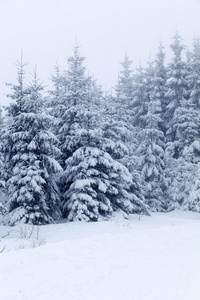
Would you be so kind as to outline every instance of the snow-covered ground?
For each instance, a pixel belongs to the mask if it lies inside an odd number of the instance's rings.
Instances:
[[[119,216],[109,222],[87,223],[80,223],[76,222],[36,227],[22,225],[11,228],[0,226],[0,237],[10,234],[0,240],[0,250],[5,249],[0,255],[0,300],[80,300],[179,300],[200,300],[200,214],[176,211],[167,214],[157,213],[150,217],[144,216],[140,217],[135,215],[130,220],[126,220]]]

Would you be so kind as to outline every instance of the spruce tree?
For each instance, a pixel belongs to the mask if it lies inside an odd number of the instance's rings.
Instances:
[[[118,159],[127,154],[129,149],[132,142],[133,129],[132,120],[133,117],[132,114],[131,104],[133,96],[133,71],[131,68],[132,62],[126,52],[124,60],[121,64],[122,68],[119,73],[118,82],[116,88],[116,97],[112,97],[111,95],[107,95],[107,98],[104,106],[107,108],[106,118],[104,122],[104,127],[105,137],[115,142],[114,145],[113,151],[110,153],[112,157]],[[118,153],[121,152],[121,155]]]
[[[64,204],[63,208],[64,214],[70,221],[75,220],[96,221],[103,217],[109,218],[113,213],[113,211],[121,210],[128,214],[132,213],[149,214],[145,206],[142,202],[140,192],[136,183],[134,183],[132,177],[127,168],[118,162],[113,160],[109,154],[99,148],[86,146],[88,147],[80,147],[67,161],[68,165],[66,169],[65,183],[67,187],[67,189],[64,195]]]
[[[50,114],[56,118],[57,119],[61,118],[60,117],[66,109],[67,103],[67,98],[68,94],[67,89],[67,82],[66,78],[65,73],[61,73],[60,68],[59,66],[55,66],[54,69],[54,75],[51,75],[51,80],[53,85],[53,89],[49,91],[49,95],[47,98],[48,102],[47,104],[50,110]]]
[[[57,99],[55,97],[55,104],[58,100],[58,109],[56,127],[57,136],[60,142],[60,148],[62,153],[61,160],[61,164],[65,169],[65,160],[71,156],[75,150],[81,145],[80,136],[77,136],[77,132],[81,129],[81,114],[83,110],[83,107],[87,101],[89,86],[89,80],[90,78],[85,75],[85,67],[83,66],[84,58],[80,55],[79,50],[79,46],[75,44],[73,51],[74,51],[73,56],[68,58],[68,70],[64,72],[65,76],[66,77],[62,77],[61,81],[59,79],[59,85],[61,83],[61,87],[60,89],[61,93]],[[59,88],[56,86],[57,90]]]
[[[42,93],[43,87],[39,83],[35,74],[32,84],[25,87],[24,82],[24,69],[25,65],[22,61],[17,64],[18,78],[18,85],[9,84],[14,92],[10,96],[15,102],[9,106],[8,113],[12,120],[12,123],[2,137],[2,151],[4,158],[4,171],[6,174],[6,189],[8,201],[8,206],[9,212],[7,220],[8,224],[13,225],[19,222],[31,224],[45,224],[53,222],[53,219],[58,219],[60,216],[60,210],[59,195],[57,187],[52,177],[54,173],[61,170],[61,168],[55,159],[55,155],[59,152],[56,146],[57,140],[55,136],[47,129],[50,123],[50,118],[44,113],[44,103]]]
[[[147,86],[145,78],[145,73],[144,69],[140,66],[139,67],[134,75],[134,86],[133,99],[131,103],[131,107],[133,115],[133,125],[139,128],[138,129],[145,127],[142,121],[141,116],[146,115],[148,108],[148,97]]]
[[[164,192],[167,186],[165,176],[165,138],[163,133],[161,127],[162,120],[160,116],[160,110],[161,104],[158,99],[153,92],[150,96],[150,101],[148,105],[148,111],[146,115],[141,117],[143,119],[144,127],[139,134],[140,138],[140,143],[136,152],[138,156],[138,165],[141,172],[143,186],[143,190],[145,201],[148,205],[152,211],[163,211],[167,210],[168,204],[164,196]]]
[[[174,116],[175,110],[181,106],[181,102],[185,100],[185,97],[187,93],[188,85],[186,78],[187,74],[186,69],[186,65],[182,58],[182,52],[185,47],[182,43],[182,39],[178,32],[177,32],[173,38],[173,42],[170,46],[173,52],[173,58],[171,62],[168,67],[167,77],[167,81],[166,85],[168,90],[167,89],[166,95],[168,103],[166,109],[164,116],[165,121],[167,125],[167,132],[168,140],[173,142],[176,141],[176,132],[175,132],[172,124],[174,123]]]
[[[193,43],[193,51],[192,51],[190,60],[188,63],[188,64],[190,71],[188,75],[187,76],[189,92],[189,99],[191,104],[193,104],[196,109],[200,110],[200,39],[199,37],[195,37]]]
[[[164,48],[161,42],[158,47],[158,51],[156,55],[155,64],[155,69],[153,80],[153,90],[151,96],[152,97],[153,95],[155,101],[157,102],[157,110],[160,114],[161,119],[163,119],[163,115],[165,111],[166,107],[166,100],[167,102],[166,95],[166,75],[165,58]],[[163,120],[161,124],[161,128],[165,133],[166,131],[166,123],[165,125]]]
[[[120,70],[117,87],[116,86],[117,100],[120,104],[121,108],[129,106],[133,96],[133,74],[132,76],[133,71],[131,68],[132,61],[131,61],[126,52],[124,59],[125,60],[121,63],[122,67],[122,70]]]

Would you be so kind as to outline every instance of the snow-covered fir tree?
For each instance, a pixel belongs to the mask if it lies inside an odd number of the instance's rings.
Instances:
[[[61,73],[60,68],[57,64],[54,68],[54,73],[51,77],[51,81],[53,85],[53,89],[49,91],[49,97],[47,98],[48,102],[47,104],[50,109],[50,114],[56,118],[59,118],[63,113],[63,109],[64,111],[66,110],[67,102],[67,98],[68,94],[67,89],[67,84],[66,75],[65,73]]]
[[[151,94],[151,95],[157,103],[157,111],[159,111],[161,117],[163,120],[163,115],[165,111],[167,98],[166,100],[166,68],[164,64],[165,60],[165,57],[164,48],[161,42],[158,47],[158,51],[156,55],[154,72],[153,81],[153,90]],[[161,125],[163,131],[165,132],[166,130],[166,123],[165,125],[163,121],[160,125]]]
[[[190,103],[194,105],[199,111],[200,107],[200,39],[199,37],[195,37],[193,43],[193,50],[190,55],[191,57],[187,65],[188,65],[190,71],[188,75],[187,76],[189,92]]]
[[[136,70],[136,72],[133,77],[134,79],[134,84],[133,99],[131,103],[131,107],[133,116],[133,125],[139,128],[143,128],[143,125],[142,120],[140,117],[146,114],[148,109],[148,95],[146,82],[144,73],[145,71],[140,65]]]
[[[41,85],[38,81],[35,72],[33,82],[25,88],[24,81],[24,65],[21,61],[17,66],[18,76],[18,85],[10,85],[13,92],[10,96],[15,102],[9,106],[8,113],[12,120],[11,124],[7,129],[6,133],[2,136],[2,151],[4,158],[4,171],[6,174],[6,185],[7,203],[9,211],[7,219],[8,224],[13,225],[19,222],[34,224],[45,224],[53,222],[53,219],[58,219],[60,216],[60,202],[58,189],[52,177],[55,172],[61,171],[60,165],[56,162],[55,157],[59,152],[58,148],[56,147],[57,139],[48,129],[50,122],[50,117],[46,115],[44,111],[42,91],[43,89]]]
[[[131,68],[131,66],[132,62],[127,54],[127,52],[124,57],[124,61],[121,63],[122,67],[122,70],[120,70],[117,87],[116,86],[116,91],[117,97],[116,97],[119,102],[121,106],[122,109],[125,104],[125,106],[129,105],[131,100],[132,100],[133,94],[133,74],[132,76],[133,71]]]
[[[103,109],[101,112],[101,118],[102,122],[101,127],[103,131],[104,141],[102,146],[104,150],[110,154],[113,159],[122,160],[129,152],[128,145],[131,141],[131,132],[128,126],[129,122],[124,120],[118,113],[118,103],[116,106],[116,98],[111,96],[108,93],[105,97],[105,102],[103,102]]]
[[[171,209],[177,208],[182,206],[186,209],[193,208],[190,199],[190,195],[195,184],[196,180],[197,168],[197,164],[200,160],[199,144],[200,138],[200,115],[198,110],[196,110],[193,104],[189,103],[189,100],[185,100],[181,102],[181,106],[175,110],[173,121],[171,124],[172,129],[175,133],[175,141],[167,143],[166,154],[166,174],[168,178],[169,185],[168,192],[168,197],[171,201],[170,205]]]
[[[100,218],[110,217],[113,213],[113,211],[121,210],[128,214],[132,213],[149,214],[145,206],[141,200],[141,196],[138,189],[137,184],[133,182],[132,177],[128,169],[118,162],[112,159],[109,154],[96,147],[90,147],[88,146],[79,148],[68,161],[68,165],[66,171],[65,183],[68,187],[64,195],[65,199],[64,204],[64,216],[68,218],[70,221],[75,220],[96,221]]]
[[[194,210],[198,210],[196,206],[199,201],[198,197],[199,189],[198,183],[199,175],[198,177],[200,158],[200,112],[196,106],[192,102],[190,98],[187,102],[185,100],[185,106],[182,106],[176,110],[175,115],[177,120],[176,125],[176,129],[178,142],[179,156],[177,168],[182,176],[182,192],[181,205],[186,209]]]
[[[153,61],[150,56],[150,60],[148,61],[147,62],[147,66],[144,70],[144,80],[146,87],[146,92],[147,96],[146,103],[146,113],[148,110],[148,104],[150,101],[150,97],[153,91],[154,87],[154,86],[153,82],[154,84],[155,67],[154,61]]]
[[[178,155],[181,156],[183,151],[185,147],[190,146],[192,142],[199,139],[200,127],[200,118],[199,120],[200,115],[199,111],[195,108],[193,104],[188,103],[188,101],[183,101],[180,107],[176,109],[174,116],[174,119],[172,123],[172,129],[175,133],[175,136],[176,142],[174,143],[178,149],[179,153]]]
[[[166,93],[167,101],[168,102],[164,116],[165,121],[168,125],[167,126],[168,130],[167,131],[168,140],[173,142],[176,141],[176,133],[173,128],[172,124],[174,121],[174,116],[175,110],[181,106],[181,102],[185,100],[185,95],[187,94],[188,84],[186,78],[187,74],[185,62],[182,59],[182,52],[185,47],[182,43],[182,39],[178,32],[177,32],[173,38],[173,42],[170,46],[173,52],[173,58],[171,62],[168,67],[167,77],[167,81],[166,85],[168,89]]]
[[[140,143],[137,149],[136,153],[138,156],[138,166],[141,171],[141,174],[143,186],[143,190],[145,201],[149,206],[151,211],[165,211],[168,205],[164,196],[164,192],[167,186],[164,173],[165,167],[164,156],[165,158],[165,139],[164,134],[161,129],[162,120],[160,116],[161,110],[161,104],[159,100],[153,92],[149,94],[150,100],[148,106],[148,111],[146,115],[141,117],[143,121],[145,127],[141,130],[139,135],[140,139]],[[151,90],[154,91],[153,85]],[[156,84],[156,80],[154,83]]]
[[[117,210],[121,210],[128,214],[131,213],[135,213],[148,214],[146,207],[142,202],[142,197],[140,194],[140,187],[133,179],[128,169],[119,162],[112,158],[109,153],[104,149],[108,147],[108,139],[104,138],[99,122],[100,118],[96,112],[96,115],[93,111],[83,113],[82,118],[82,141],[83,145],[76,150],[70,158],[66,162],[66,169],[60,178],[65,191],[64,194],[63,209],[64,217],[71,221],[75,220],[96,221],[100,218],[108,218]],[[104,140],[107,146],[104,148]],[[113,140],[109,142],[113,145]],[[85,140],[83,134],[85,131]]]
[[[108,93],[105,96],[103,106],[104,106],[103,117],[104,115],[103,123],[103,127],[104,137],[108,140],[108,145],[107,150],[114,159],[120,159],[128,154],[128,149],[132,140],[133,127],[132,124],[132,117],[131,115],[132,111],[130,108],[130,104],[132,100],[133,88],[133,79],[131,67],[132,62],[126,53],[124,57],[124,61],[121,63],[122,67],[119,73],[117,86],[115,87],[116,92],[116,96],[113,96]],[[105,140],[104,144],[107,145],[106,140]],[[111,139],[113,142],[111,145]]]
[[[66,77],[61,82],[61,87],[60,89],[61,93],[57,99],[55,97],[55,104],[58,100],[58,108],[59,112],[57,116],[56,132],[60,142],[60,148],[62,153],[61,160],[61,164],[65,169],[65,160],[72,155],[75,150],[80,146],[81,142],[80,139],[82,138],[76,133],[79,133],[81,128],[81,116],[83,109],[83,107],[87,101],[89,93],[90,77],[85,75],[85,67],[83,66],[84,58],[80,55],[79,50],[79,46],[75,45],[73,50],[74,50],[73,56],[68,58],[68,70],[64,72]],[[55,85],[56,89],[59,88]],[[60,85],[60,79],[59,82]]]
[[[191,174],[193,174],[194,168],[193,164],[188,160],[185,159],[183,153],[189,157],[186,153],[188,148],[198,134],[198,114],[195,110],[190,99],[189,80],[191,69],[191,57],[189,52],[187,56],[187,64],[182,59],[182,52],[185,47],[182,43],[182,39],[177,32],[171,47],[174,55],[173,59],[168,68],[168,77],[166,85],[168,89],[166,95],[169,102],[165,110],[164,118],[167,125],[167,129],[166,133],[168,141],[166,149],[166,174],[168,181],[168,187],[167,196],[170,200],[169,210],[185,205],[190,193],[190,182],[192,179]]]

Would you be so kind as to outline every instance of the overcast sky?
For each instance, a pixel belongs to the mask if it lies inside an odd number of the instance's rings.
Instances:
[[[89,72],[105,87],[109,88],[116,84],[121,62],[126,50],[133,61],[133,67],[136,67],[139,63],[144,64],[150,57],[154,58],[159,41],[162,40],[168,54],[170,56],[169,44],[177,28],[184,39],[186,45],[191,46],[194,34],[200,34],[200,0],[76,0],[0,0],[0,104],[5,105],[8,101],[4,94],[9,93],[9,88],[5,86],[4,82],[16,83],[16,69],[14,65],[19,58],[23,49],[24,60],[30,62],[26,70],[28,75],[37,64],[38,76],[44,80],[45,86],[49,84],[50,73],[53,73],[54,65],[58,62],[62,70],[67,67],[66,58],[72,54],[72,47],[75,42],[76,38],[81,46],[80,50],[82,55],[86,57],[85,63]]]

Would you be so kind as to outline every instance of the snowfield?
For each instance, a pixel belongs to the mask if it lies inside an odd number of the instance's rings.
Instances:
[[[112,221],[93,223],[75,222],[35,227],[23,225],[12,227],[0,226],[0,250],[5,249],[0,255],[0,300],[7,300],[109,300],[200,300],[200,214],[188,212],[175,211],[167,214],[155,213],[150,217],[133,215],[129,221],[118,215]]]

